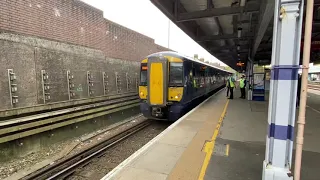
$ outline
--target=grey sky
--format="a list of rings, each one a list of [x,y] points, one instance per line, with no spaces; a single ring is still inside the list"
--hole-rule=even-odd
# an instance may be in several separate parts
[[[104,11],[104,17],[110,20],[127,27],[138,32],[148,36],[154,39],[157,44],[167,47],[168,45],[168,18],[159,10],[148,0],[81,0],[84,2]],[[198,54],[201,59],[202,56],[205,60],[215,62],[219,62],[223,65],[220,61],[210,54],[199,45],[190,38],[181,30],[174,24],[170,21],[170,48],[183,54],[189,56],[193,57],[194,54]]]

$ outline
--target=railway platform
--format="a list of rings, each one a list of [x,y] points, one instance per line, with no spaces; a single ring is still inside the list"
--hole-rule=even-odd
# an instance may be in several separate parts
[[[238,89],[235,89],[235,99],[229,101],[226,97],[225,90],[222,90],[209,98],[170,126],[155,138],[132,155],[110,172],[103,179],[125,180],[130,179],[143,180],[147,179],[158,180],[168,179],[179,180],[192,180],[196,179],[215,180],[239,180],[250,179],[252,180],[261,179],[262,175],[262,164],[265,157],[265,144],[267,133],[268,99],[266,96],[266,101],[250,101],[238,98],[240,93]],[[308,94],[304,148],[302,162],[302,179],[307,180],[314,180],[319,179],[320,145],[319,141],[320,133],[318,129],[320,126],[320,93],[314,90],[310,90]]]

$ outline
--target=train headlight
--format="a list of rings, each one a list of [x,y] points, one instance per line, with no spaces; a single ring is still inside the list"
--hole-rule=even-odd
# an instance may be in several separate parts
[[[175,99],[177,99],[181,97],[181,94],[179,94],[175,96]]]
[[[140,92],[140,95],[143,96],[145,94],[142,92]]]

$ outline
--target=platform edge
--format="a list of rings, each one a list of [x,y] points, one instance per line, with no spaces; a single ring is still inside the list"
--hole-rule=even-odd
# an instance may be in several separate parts
[[[186,114],[180,118],[175,122],[169,126],[169,127],[159,134],[154,138],[133,154],[130,156],[116,167],[101,179],[102,180],[108,180],[114,177],[127,165],[144,152],[152,145],[157,141],[164,135],[166,134],[172,129],[176,126],[188,116],[199,108],[205,103],[209,100],[217,95],[222,91],[226,89],[224,88],[223,88],[208,98],[190,111]]]

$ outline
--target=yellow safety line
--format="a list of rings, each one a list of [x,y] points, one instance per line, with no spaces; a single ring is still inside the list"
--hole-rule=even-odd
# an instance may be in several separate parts
[[[229,144],[227,144],[226,147],[226,154],[224,155],[229,156]]]
[[[198,180],[203,180],[203,179],[205,175],[206,170],[209,164],[211,157],[212,154],[214,149],[215,141],[218,135],[223,119],[226,113],[227,108],[229,103],[229,100],[227,100],[226,104],[222,113],[219,120],[213,135],[211,139],[211,143],[207,143],[212,147],[208,148],[209,149],[206,153],[206,155],[201,169],[200,174],[198,178]]]

